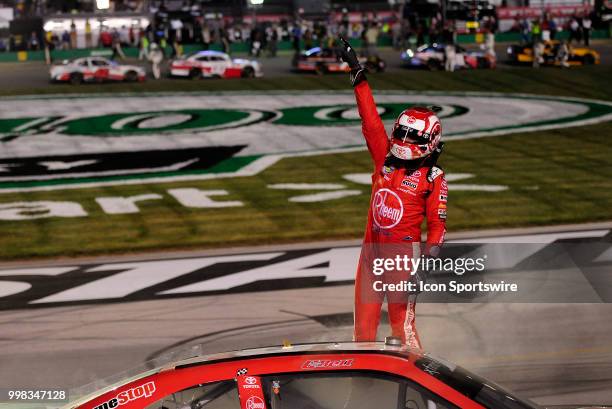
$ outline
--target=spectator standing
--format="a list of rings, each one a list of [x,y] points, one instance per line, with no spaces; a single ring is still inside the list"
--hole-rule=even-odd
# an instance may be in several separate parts
[[[50,39],[51,45],[52,45],[51,50],[58,49],[61,47],[61,41],[59,36],[54,32],[52,32],[51,35],[51,41]]]
[[[396,21],[391,27],[392,43],[394,49],[399,50],[401,47],[402,30],[402,26],[400,22]]]
[[[447,22],[442,32],[442,42],[446,44],[453,44],[456,42],[455,35],[454,27],[453,23],[449,22]]]
[[[264,35],[260,27],[255,26],[251,32],[250,37],[250,54],[258,58],[260,55],[263,46]]]
[[[87,48],[91,48],[92,46],[92,30],[91,25],[89,19],[86,19],[85,26],[85,47]]]
[[[569,47],[567,42],[566,41],[562,41],[559,46],[557,50],[557,54],[556,57],[557,61],[561,67],[565,68],[569,68],[568,57],[569,59]]]
[[[44,35],[44,37],[45,47],[50,49],[49,50],[51,51],[55,49],[54,36],[53,32],[51,31],[46,31]]]
[[[45,61],[46,64],[49,65],[52,63],[51,54],[51,50],[54,49],[54,45],[52,41],[52,37],[53,35],[51,31],[48,31],[43,33],[43,42]]]
[[[148,36],[143,32],[141,32],[139,50],[139,60],[148,59],[149,59],[148,55],[149,45],[150,44]]]
[[[377,56],[377,45],[379,34],[379,30],[378,26],[375,22],[371,22],[365,33],[365,56],[368,57]]]
[[[121,44],[122,47],[131,45],[129,38],[129,30],[124,24],[118,32],[119,34],[119,40]]]
[[[536,41],[533,46],[533,59],[532,64],[534,68],[539,68],[540,64],[544,62],[543,58],[544,46],[542,42],[540,41]]]
[[[441,17],[438,12],[438,14],[434,15],[431,19],[429,30],[429,41],[430,43],[437,42],[441,39],[439,37],[440,33],[438,29],[439,24],[441,24]]]
[[[229,54],[230,52],[230,42],[228,30],[224,27],[220,27],[220,38],[222,47],[222,51]]]
[[[490,61],[494,61],[496,59],[495,44],[495,35],[491,29],[490,29],[486,31],[485,41],[485,45],[486,53],[490,60]]]
[[[311,28],[307,28],[304,33],[303,37],[304,43],[304,48],[307,50],[311,48],[312,48],[313,41],[312,36],[312,31],[309,29]]]
[[[548,41],[551,39],[550,36],[550,27],[549,22],[547,18],[546,18],[542,21],[541,28],[541,37],[542,41]]]
[[[592,22],[588,15],[582,19],[582,28],[584,43],[587,48],[590,44],[590,35],[592,26]]]
[[[99,42],[102,47],[108,48],[112,47],[113,43],[113,37],[106,28],[103,28],[100,34],[100,37]]]
[[[123,52],[121,45],[120,35],[117,29],[113,29],[112,36],[112,47],[113,53],[111,57],[112,60],[114,60],[118,57],[122,59],[122,60],[125,59],[125,55]]]
[[[558,27],[556,22],[554,18],[551,18],[549,21],[550,39],[553,40],[555,39],[557,33]]]
[[[268,57],[276,57],[277,53],[278,41],[278,27],[275,25],[271,26],[268,26],[266,30],[268,50]]]
[[[160,64],[163,62],[164,54],[156,43],[152,43],[148,52],[147,58],[151,64],[151,68],[154,79],[161,79],[161,73]]]
[[[527,44],[529,41],[529,35],[530,31],[529,24],[527,19],[523,19],[520,24],[521,40],[522,44]]]
[[[572,18],[569,24],[569,42],[571,46],[572,41],[580,42],[580,26],[578,22],[576,17],[572,17]]]
[[[76,25],[73,19],[70,26],[70,48],[72,49],[76,49],[77,47],[77,34]]]
[[[541,33],[541,28],[540,21],[535,19],[532,23],[531,30],[531,39],[533,43],[541,42],[542,38]]]
[[[416,46],[419,47],[425,43],[425,36],[424,38],[426,28],[423,22],[419,22],[417,26],[416,33]]]
[[[62,40],[62,49],[64,50],[68,50],[70,47],[70,35],[68,31],[66,30],[65,30],[62,35],[61,42]]]
[[[444,49],[445,63],[445,70],[449,72],[454,72],[456,63],[456,48],[455,44],[451,42],[446,44]]]
[[[408,19],[404,19],[401,23],[402,38],[401,41],[401,48],[404,49],[408,47],[410,47],[410,38],[412,34],[411,25],[410,27],[410,22]]]
[[[291,30],[292,40],[292,45],[295,53],[299,55],[300,49],[300,44],[302,36],[302,33],[300,25],[296,23],[293,27],[292,32]]]
[[[204,23],[202,27],[202,36],[203,48],[204,50],[208,50],[210,46],[211,40],[211,34],[209,26],[207,21],[204,21]]]
[[[39,49],[40,45],[37,33],[34,31],[32,31],[29,42],[28,46],[29,50],[35,51]]]

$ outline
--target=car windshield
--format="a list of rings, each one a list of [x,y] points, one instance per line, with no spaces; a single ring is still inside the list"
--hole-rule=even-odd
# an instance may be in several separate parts
[[[181,56],[176,58],[177,59],[188,59],[192,57],[196,56],[201,53],[201,51],[198,51],[194,52],[186,53]]]
[[[304,54],[307,56],[314,56],[319,54],[320,52],[321,54],[322,49],[318,47],[317,47],[304,51]]]
[[[377,372],[343,372],[271,375],[264,379],[264,388],[269,404],[269,409],[397,409],[459,409],[458,407],[410,380]]]
[[[539,409],[540,407],[531,401],[519,398],[510,392],[492,382],[471,373],[460,367],[444,361],[440,359],[435,359],[428,355],[426,355],[416,360],[415,366],[430,375],[438,379],[487,408],[504,409]]]

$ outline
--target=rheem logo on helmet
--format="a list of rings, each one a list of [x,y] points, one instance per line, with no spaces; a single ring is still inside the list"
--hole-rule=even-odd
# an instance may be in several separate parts
[[[373,211],[373,221],[379,228],[388,229],[395,227],[400,222],[403,215],[403,203],[397,194],[389,189],[384,188],[378,190],[375,194],[373,200],[372,213]]]

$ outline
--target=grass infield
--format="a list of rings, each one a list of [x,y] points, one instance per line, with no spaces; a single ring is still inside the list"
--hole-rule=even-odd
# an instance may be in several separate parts
[[[349,182],[342,178],[344,174],[369,172],[372,168],[367,151],[284,159],[256,176],[203,181],[7,194],[0,195],[0,204],[21,201],[54,200],[79,202],[90,215],[82,218],[46,218],[28,221],[0,221],[0,259],[119,253],[157,249],[197,248],[361,237],[363,233],[369,198],[369,187]],[[612,220],[612,171],[610,122],[596,125],[498,137],[449,142],[440,162],[447,173],[470,173],[476,176],[456,183],[506,185],[508,189],[500,192],[450,191],[447,228],[452,231],[471,229]],[[391,89],[511,92],[612,99],[609,66],[597,66],[569,70],[545,69],[537,71],[522,69],[449,73],[439,72],[411,72],[371,76],[373,89]],[[285,89],[346,89],[348,80],[342,76],[317,77],[306,76],[257,80],[165,81],[147,84],[67,87],[63,86],[45,88],[41,93],[134,91],[245,90],[259,91]],[[267,185],[275,183],[342,183],[349,189],[363,191],[360,195],[316,203],[294,203],[288,201],[289,197],[318,191],[289,191],[268,189]],[[221,209],[196,209],[184,207],[165,192],[168,188],[226,189],[230,194],[216,200],[241,200],[246,206]],[[125,215],[106,215],[93,199],[103,196],[130,196],[158,192],[164,199],[139,203],[141,213]]]

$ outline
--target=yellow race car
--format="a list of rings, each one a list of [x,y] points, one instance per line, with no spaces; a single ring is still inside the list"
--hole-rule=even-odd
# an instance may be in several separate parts
[[[568,46],[569,52],[567,63],[571,65],[591,65],[600,63],[600,54],[596,51],[590,48],[584,47],[578,47]],[[527,44],[525,45],[512,45],[508,47],[507,52],[509,63],[520,64],[529,64],[533,63],[533,44]],[[544,46],[543,57],[545,65],[560,65],[561,63],[558,57],[558,53],[561,42],[556,40],[544,41]]]

